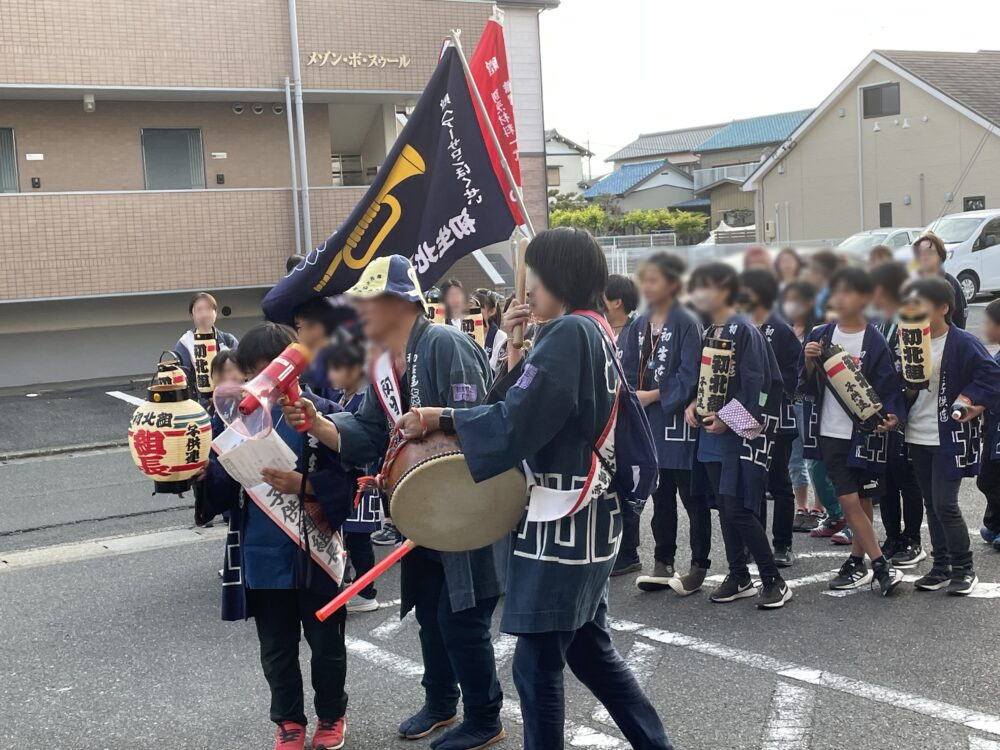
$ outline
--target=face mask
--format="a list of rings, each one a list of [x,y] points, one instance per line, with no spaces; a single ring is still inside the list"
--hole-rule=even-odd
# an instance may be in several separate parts
[[[787,320],[794,320],[801,316],[803,312],[803,307],[800,303],[785,301],[782,306],[782,309],[784,316]]]
[[[881,312],[872,304],[868,304],[865,308],[863,312],[865,318],[869,319],[881,317]]]
[[[701,287],[693,290],[690,294],[690,298],[693,305],[699,312],[708,312],[714,307],[715,297],[715,291],[705,287]]]

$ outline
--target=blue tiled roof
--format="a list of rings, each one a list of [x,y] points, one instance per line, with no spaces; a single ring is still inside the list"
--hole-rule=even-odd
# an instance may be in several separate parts
[[[584,198],[593,198],[599,195],[622,195],[641,182],[663,168],[667,164],[666,159],[657,161],[645,162],[624,165],[600,180],[582,194]]]
[[[734,121],[692,149],[696,153],[717,150],[731,149],[780,142],[787,138],[812,111],[811,109],[743,119]]]

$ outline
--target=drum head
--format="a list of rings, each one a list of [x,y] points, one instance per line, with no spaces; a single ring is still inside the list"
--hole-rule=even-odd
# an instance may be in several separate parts
[[[390,502],[391,517],[399,530],[418,545],[440,551],[468,551],[492,544],[515,528],[525,512],[527,493],[525,478],[521,472],[513,469],[478,483],[474,481],[462,454],[452,453],[431,458],[416,465],[402,477],[393,490]]]

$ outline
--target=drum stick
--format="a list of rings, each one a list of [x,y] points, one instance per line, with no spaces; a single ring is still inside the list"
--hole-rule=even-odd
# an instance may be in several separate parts
[[[316,612],[316,616],[322,623],[326,620],[374,580],[385,572],[417,546],[413,541],[406,540],[370,570],[358,578],[327,604]]]
[[[526,279],[527,275],[526,252],[529,240],[523,237],[519,242],[518,246],[515,273],[515,303],[524,304],[526,297]],[[512,329],[511,345],[520,350],[524,344],[524,324],[519,324]]]

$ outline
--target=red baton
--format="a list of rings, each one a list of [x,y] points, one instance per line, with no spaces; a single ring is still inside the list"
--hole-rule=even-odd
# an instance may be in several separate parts
[[[316,616],[321,622],[325,621],[352,598],[416,547],[415,543],[406,539],[403,543],[367,572],[358,578],[327,604],[316,612]]]

